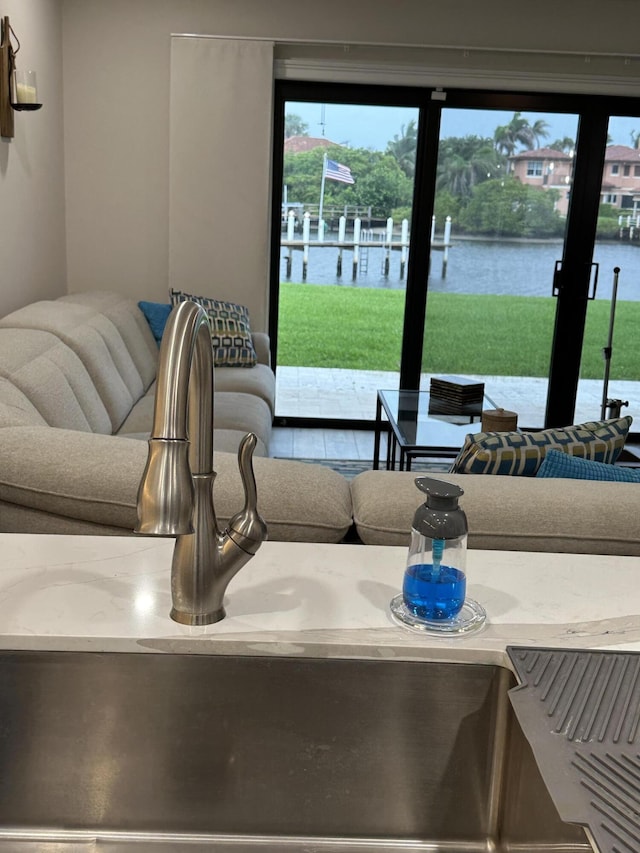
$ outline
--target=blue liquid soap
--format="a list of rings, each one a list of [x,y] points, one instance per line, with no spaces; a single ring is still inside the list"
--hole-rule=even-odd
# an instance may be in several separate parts
[[[418,564],[407,567],[404,577],[403,588],[403,598],[405,606],[418,618],[436,621],[453,619],[461,611],[466,595],[466,576],[461,570],[437,563],[434,564]]]

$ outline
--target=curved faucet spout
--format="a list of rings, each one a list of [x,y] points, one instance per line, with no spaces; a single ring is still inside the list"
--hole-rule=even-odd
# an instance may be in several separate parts
[[[257,497],[252,460],[257,438],[250,432],[242,441],[238,456],[245,494],[245,506],[231,521],[228,528],[222,534],[218,528],[213,500],[213,481],[214,369],[209,322],[205,311],[193,302],[183,302],[171,312],[160,347],[153,425],[147,462],[138,491],[138,523],[135,533],[177,537],[173,556],[171,584],[173,604],[170,617],[183,624],[204,625],[224,619],[223,597],[229,581],[256,552],[267,536],[267,528],[257,509]]]

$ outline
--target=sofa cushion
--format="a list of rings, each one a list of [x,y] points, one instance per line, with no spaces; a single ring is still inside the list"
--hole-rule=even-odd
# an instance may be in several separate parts
[[[3,430],[0,445],[0,532],[89,532],[95,524],[109,533],[120,527],[121,533],[132,533],[137,521],[136,504],[138,487],[147,458],[147,443],[118,437],[39,427],[10,427]],[[259,457],[254,459],[259,511],[267,522],[270,540],[303,542],[340,542],[352,523],[351,500],[348,480],[325,466]],[[221,528],[243,507],[243,490],[236,453],[215,452],[214,468],[217,473],[213,489],[216,514]],[[4,514],[8,505],[15,507],[11,514]]]
[[[211,334],[214,357],[215,367],[254,367],[257,362],[257,357],[253,344],[251,333],[249,313],[245,306],[230,302],[202,296],[198,296],[171,289],[170,294],[172,306],[184,301],[192,301],[203,307],[207,314],[211,328]]]
[[[154,382],[146,394],[139,399],[134,405],[118,431],[116,435],[123,435],[138,434],[148,438],[150,434],[153,422],[156,383]]]
[[[559,478],[640,483],[640,469],[623,467],[572,456],[566,453],[549,448],[541,465],[537,472],[536,477],[541,478]]]
[[[111,420],[90,376],[78,355],[56,336],[36,329],[0,328],[0,375],[7,380],[25,396],[44,422],[51,426],[56,427],[104,433],[111,433]]]
[[[272,427],[272,416],[269,408],[265,401],[255,395],[233,392],[216,392],[214,396],[214,430],[233,430],[243,433],[254,432],[267,450],[270,446]]]
[[[247,432],[254,432],[259,439],[255,454],[267,456],[271,433],[271,412],[263,399],[247,394],[216,393],[214,399],[214,450],[219,451],[236,452],[242,439]],[[117,434],[129,438],[148,439],[152,428],[155,402],[155,382],[146,394],[136,403]]]
[[[251,394],[224,392],[216,392],[214,396],[214,430],[216,434],[221,430],[237,431],[241,437],[248,432],[255,432],[266,453],[270,444],[272,428],[272,419],[271,412],[264,400]],[[117,434],[122,435],[150,433],[152,428],[155,402],[155,383],[149,390],[133,407]],[[228,443],[224,449],[237,450],[237,445],[230,447]],[[217,446],[214,440],[214,449],[222,449]]]
[[[259,457],[254,459],[259,511],[267,523],[269,540],[300,542],[340,542],[352,525],[352,507],[349,483],[342,475],[325,466],[296,461]],[[216,453],[214,463],[217,474],[214,486],[216,513],[221,525],[227,523],[232,515],[242,508],[239,502],[242,489],[236,454]]]
[[[534,476],[544,458],[547,448],[553,447],[570,454],[610,464],[615,462],[623,447],[632,421],[630,416],[620,418],[586,423],[569,427],[532,432],[484,432],[467,435],[463,446],[451,468],[452,473]]]
[[[240,445],[246,434],[246,432],[239,430],[217,428],[214,432],[214,447],[216,453],[227,453],[237,455]],[[258,438],[254,453],[254,457],[268,457],[268,450],[260,438]]]
[[[109,291],[91,291],[93,292],[71,294],[57,299],[59,303],[69,302],[90,307],[113,323],[122,339],[142,381],[143,387],[147,389],[155,378],[158,358],[158,348],[146,319],[134,301],[117,293]]]
[[[253,395],[262,399],[267,403],[273,416],[275,409],[275,400],[276,386],[275,375],[271,368],[265,364],[259,362],[252,369],[244,370],[238,370],[237,368],[221,367],[216,367],[214,379],[216,392],[241,392]]]
[[[638,487],[636,483],[591,482],[529,477],[488,477],[477,475],[432,473],[432,477],[458,485],[464,492],[459,501],[468,518],[470,549],[640,555],[640,541],[637,535]],[[356,476],[351,482],[354,521],[361,540],[366,544],[408,546],[415,509],[424,502],[424,494],[415,487],[415,474],[411,472],[367,471]],[[399,581],[404,567],[398,566]],[[602,511],[613,506],[615,511]]]
[[[111,419],[110,432],[115,432],[129,412],[133,404],[144,392],[145,384],[115,323],[92,307],[58,300],[32,303],[2,319],[0,327],[46,331],[55,336],[77,355],[90,377]]]
[[[108,435],[100,435],[47,427],[11,427],[3,430],[0,445],[0,501],[24,507],[34,513],[57,516],[113,527],[126,528],[130,534],[135,524],[137,490],[147,457],[147,443]],[[42,532],[36,528],[26,527],[17,532]],[[10,532],[3,517],[0,529]]]

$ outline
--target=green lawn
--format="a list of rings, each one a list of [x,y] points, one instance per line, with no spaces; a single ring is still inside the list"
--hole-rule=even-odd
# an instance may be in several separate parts
[[[282,283],[280,287],[278,363],[284,365],[398,371],[405,291],[342,286]],[[548,376],[556,299],[540,297],[497,296],[432,293],[428,295],[426,344],[423,359],[423,371],[430,373],[468,373],[484,375]],[[640,302],[617,301],[611,379],[640,380]],[[607,344],[610,310],[609,300],[597,300],[589,303],[581,374],[582,378],[602,379],[604,371],[602,348]]]

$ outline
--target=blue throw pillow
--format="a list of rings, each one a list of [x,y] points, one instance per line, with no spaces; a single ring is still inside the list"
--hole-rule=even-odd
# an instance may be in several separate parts
[[[545,457],[537,472],[536,477],[549,478],[562,478],[607,481],[634,482],[640,483],[640,469],[628,468],[586,459],[550,448],[546,452]]]
[[[164,304],[145,301],[139,301],[138,305],[148,322],[155,339],[159,344],[162,338],[165,326],[173,306],[170,304]]]

